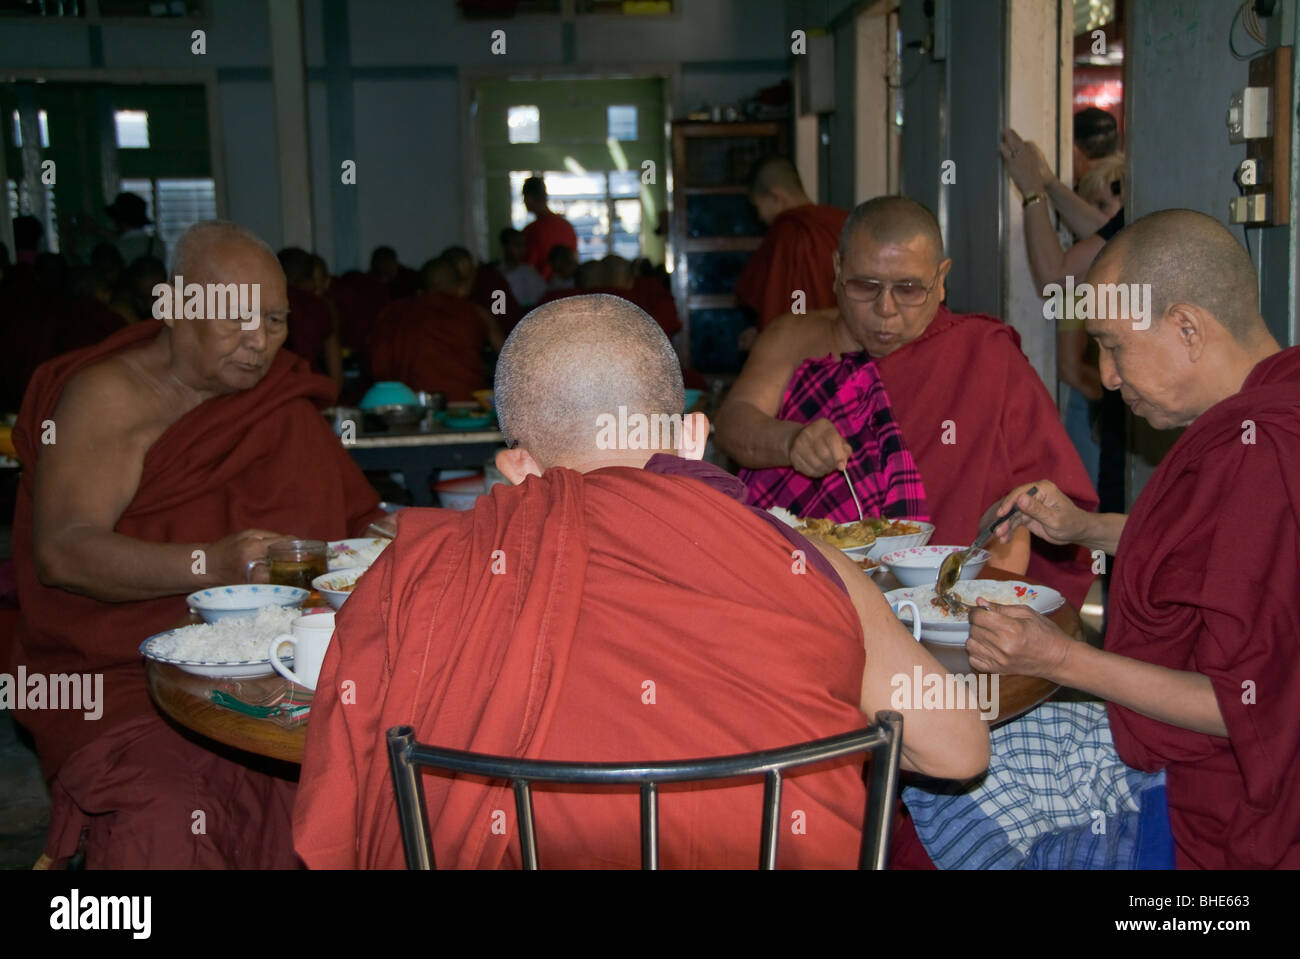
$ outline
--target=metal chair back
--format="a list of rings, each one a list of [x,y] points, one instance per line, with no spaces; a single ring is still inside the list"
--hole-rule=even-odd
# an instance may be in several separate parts
[[[526,760],[433,747],[416,742],[412,726],[396,726],[387,731],[387,743],[406,862],[409,869],[436,869],[420,766],[508,781],[514,793],[523,868],[539,869],[531,789],[533,783],[581,784],[602,786],[633,785],[639,786],[642,869],[659,868],[658,786],[667,783],[719,781],[761,775],[765,778],[759,869],[776,868],[783,774],[788,770],[858,753],[872,755],[859,869],[884,869],[887,858],[901,750],[902,716],[894,711],[879,711],[874,724],[862,730],[787,747],[732,756],[665,762],[629,763],[587,763]]]

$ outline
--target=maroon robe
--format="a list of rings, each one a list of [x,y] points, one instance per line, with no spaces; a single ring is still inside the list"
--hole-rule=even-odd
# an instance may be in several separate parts
[[[315,372],[324,372],[325,368],[321,358],[325,343],[334,332],[334,318],[327,300],[311,292],[289,285],[288,296],[290,311],[285,346],[308,361]]]
[[[1108,651],[1174,669],[1208,675],[1228,731],[1227,739],[1175,727],[1114,704],[1108,707],[1118,753],[1128,764],[1147,771],[1166,769],[1168,800],[1178,866],[1217,869],[1300,868],[1300,587],[1300,348],[1291,348],[1258,363],[1238,392],[1199,416],[1164,458],[1133,506],[1118,546],[1105,644]]]
[[[477,390],[490,388],[484,368],[483,352],[489,341],[486,324],[478,306],[452,295],[436,291],[394,302],[382,314],[371,346],[371,371],[375,381],[398,381],[417,391],[441,392],[447,401],[470,401]]]
[[[975,538],[983,512],[1017,485],[1049,478],[1082,509],[1095,511],[1098,501],[1093,486],[1064,429],[1055,403],[1020,349],[1017,331],[992,316],[953,313],[942,306],[920,338],[875,361],[905,440],[919,468],[936,529],[930,541],[935,544],[968,544]],[[1059,547],[1034,539],[1027,575],[1061,591],[1074,607],[1081,606],[1093,578],[1089,553],[1081,547]]]
[[[791,312],[795,290],[803,291],[806,296],[805,313],[836,306],[833,259],[848,212],[827,205],[807,204],[783,212],[772,221],[760,247],[749,259],[735,286],[736,297],[756,312],[760,330],[778,316]]]

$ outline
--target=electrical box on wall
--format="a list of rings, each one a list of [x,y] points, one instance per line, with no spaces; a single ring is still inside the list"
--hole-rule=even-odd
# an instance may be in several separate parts
[[[1230,205],[1231,223],[1263,226],[1288,224],[1290,211],[1291,73],[1292,47],[1280,46],[1250,61],[1249,86],[1230,97],[1227,121],[1230,142],[1247,144],[1247,158],[1238,168],[1237,181],[1245,195],[1233,199]]]

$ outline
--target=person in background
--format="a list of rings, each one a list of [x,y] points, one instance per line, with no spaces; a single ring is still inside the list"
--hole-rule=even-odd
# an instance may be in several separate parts
[[[44,228],[41,223],[35,216],[23,215],[14,218],[12,224],[15,246],[15,263],[33,266],[39,253],[42,239],[44,235]]]
[[[1097,107],[1088,107],[1075,113],[1073,119],[1073,170],[1076,183],[1081,183],[1082,179],[1096,163],[1121,152],[1116,118],[1110,113]]]
[[[546,282],[538,270],[527,259],[527,242],[522,232],[508,226],[500,232],[500,241],[502,252],[501,270],[518,302],[525,308],[532,308],[547,292]]]
[[[104,280],[110,291],[115,291],[126,269],[127,264],[116,245],[102,241],[92,249],[89,258],[89,264]]]
[[[285,274],[290,311],[285,346],[308,361],[314,371],[329,376],[339,390],[342,385],[342,360],[338,329],[339,323],[337,311],[330,301],[316,293],[317,285],[313,255],[295,246],[280,250],[278,258]]]
[[[550,256],[554,247],[558,245],[567,247],[576,254],[578,247],[577,235],[571,224],[561,215],[550,210],[545,182],[540,176],[527,178],[522,187],[522,197],[526,209],[536,218],[525,226],[526,260],[537,269],[544,279],[550,280],[552,269]]]
[[[576,284],[576,275],[579,263],[576,252],[573,248],[557,243],[549,252],[548,260],[551,270],[547,284],[548,292],[573,289]]]
[[[120,315],[127,324],[153,320],[154,287],[168,282],[167,271],[162,261],[154,257],[140,257],[127,266],[114,290],[110,305],[111,309]]]
[[[144,199],[133,193],[123,192],[118,194],[113,203],[104,209],[113,222],[114,241],[125,263],[130,263],[142,257],[152,257],[166,264],[167,250],[164,242],[154,231],[145,229],[153,223],[147,215],[147,208]]]
[[[456,269],[461,282],[467,290],[466,297],[470,302],[493,316],[504,337],[526,311],[515,297],[507,279],[493,263],[477,263],[472,253],[464,246],[453,246],[445,249],[438,257],[452,263]]]

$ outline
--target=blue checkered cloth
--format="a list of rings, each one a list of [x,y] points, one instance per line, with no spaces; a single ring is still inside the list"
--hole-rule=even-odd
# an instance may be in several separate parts
[[[1163,772],[1151,774],[1126,767],[1113,745],[1104,705],[1092,703],[1049,703],[991,732],[992,756],[987,773],[967,784],[927,779],[902,791],[919,837],[935,865],[942,869],[1112,869],[1171,868],[1173,863]]]

